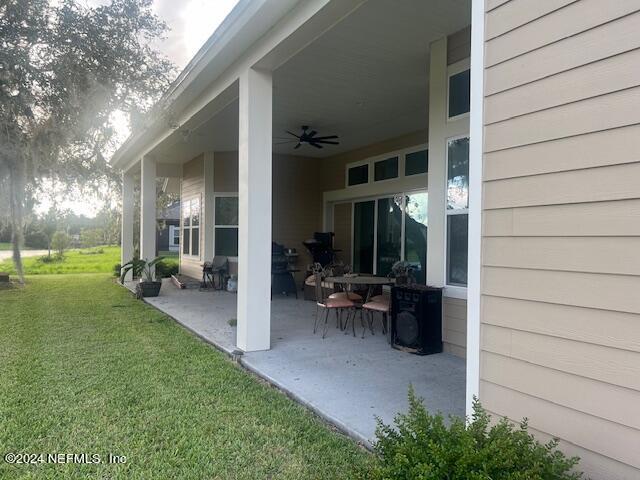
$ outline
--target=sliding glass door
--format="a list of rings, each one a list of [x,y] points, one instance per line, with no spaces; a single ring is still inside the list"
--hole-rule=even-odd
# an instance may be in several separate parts
[[[411,263],[414,269],[414,275],[418,283],[426,283],[427,230],[427,212],[428,196],[426,192],[408,193],[404,198],[405,199],[404,256],[405,261]]]
[[[353,251],[353,268],[355,272],[374,274],[373,266],[374,244],[375,208],[375,201],[354,202]]]
[[[389,274],[393,265],[401,259],[402,239],[402,196],[377,199],[377,203],[376,270],[377,275],[385,276]]]
[[[389,274],[394,263],[404,260],[412,264],[416,280],[420,283],[426,282],[427,220],[427,191],[400,194],[389,197],[380,197],[364,201],[354,202],[353,219],[353,268],[355,272],[385,276]]]

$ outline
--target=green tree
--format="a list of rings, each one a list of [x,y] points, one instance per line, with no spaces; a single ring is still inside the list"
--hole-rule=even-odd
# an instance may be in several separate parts
[[[63,257],[65,250],[69,248],[70,240],[69,236],[66,232],[58,231],[53,234],[51,242],[51,246],[56,252],[59,257]]]
[[[9,206],[14,262],[22,279],[21,251],[23,215],[30,210],[35,191],[44,179],[55,180],[67,185],[99,185],[114,178],[104,153],[113,150],[114,130],[110,119],[114,111],[119,110],[130,114],[133,129],[137,128],[174,75],[172,64],[151,47],[152,41],[163,35],[167,26],[152,13],[150,0],[113,0],[105,5],[89,7],[78,0],[4,0],[0,5],[0,188],[3,204]]]
[[[52,206],[42,219],[42,233],[46,236],[48,243],[48,255],[50,258],[51,254],[52,243],[53,237],[58,227],[58,214],[57,210]]]
[[[93,228],[82,230],[81,235],[81,243],[83,247],[89,248],[98,246],[106,244],[105,237],[105,232],[103,228]]]

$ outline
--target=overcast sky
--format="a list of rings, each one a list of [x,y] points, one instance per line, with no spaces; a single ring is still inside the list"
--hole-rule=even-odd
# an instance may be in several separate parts
[[[154,9],[156,14],[166,22],[170,28],[167,39],[161,43],[160,48],[178,67],[182,69],[214,31],[236,4],[238,0],[154,0]]]

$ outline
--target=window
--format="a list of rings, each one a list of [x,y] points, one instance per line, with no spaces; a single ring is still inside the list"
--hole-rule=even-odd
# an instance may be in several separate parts
[[[402,260],[409,262],[414,266],[414,274],[418,282],[422,283],[426,282],[427,218],[427,191],[420,191],[376,198],[369,200],[355,202],[353,210],[353,267],[355,272],[382,275],[387,275],[395,262]]]
[[[182,227],[183,234],[182,251],[183,255],[199,257],[200,229],[200,196],[184,201],[182,207],[183,226]]]
[[[467,286],[468,215],[469,173],[469,137],[448,140],[447,150],[447,195],[446,208],[447,224],[446,228],[447,244],[446,278],[448,285],[461,286]]]
[[[421,150],[416,152],[408,153],[405,158],[405,176],[420,174],[428,172],[428,150]]]
[[[180,226],[170,225],[169,228],[168,246],[170,251],[178,251],[180,242]]]
[[[352,186],[357,185],[364,184],[368,183],[369,169],[369,165],[367,164],[357,166],[348,168],[348,186]]]
[[[374,181],[378,181],[390,179],[398,177],[398,156],[379,161],[374,163]]]
[[[414,275],[418,283],[426,284],[426,266],[427,244],[427,214],[428,196],[427,192],[406,193],[405,197],[404,222],[405,222],[404,249],[404,255],[405,261],[409,262],[413,267]]]
[[[382,198],[377,200],[377,228],[376,269],[376,274],[384,276],[390,273],[393,265],[397,262],[401,260],[402,246],[402,205],[403,197],[400,195],[390,198]]]
[[[214,208],[214,254],[232,257],[238,257],[238,195],[228,195],[226,196],[216,196]]]
[[[448,95],[448,118],[453,118],[468,113],[470,110],[470,70],[468,69],[449,76]]]

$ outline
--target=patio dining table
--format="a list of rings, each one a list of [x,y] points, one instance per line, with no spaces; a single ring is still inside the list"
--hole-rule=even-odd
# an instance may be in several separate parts
[[[347,275],[331,277],[327,277],[324,281],[336,284],[340,284],[345,286],[345,291],[350,292],[354,286],[367,287],[367,294],[364,303],[368,302],[372,295],[374,288],[378,286],[391,285],[395,285],[395,279],[391,278],[369,275],[354,274],[350,275]]]

